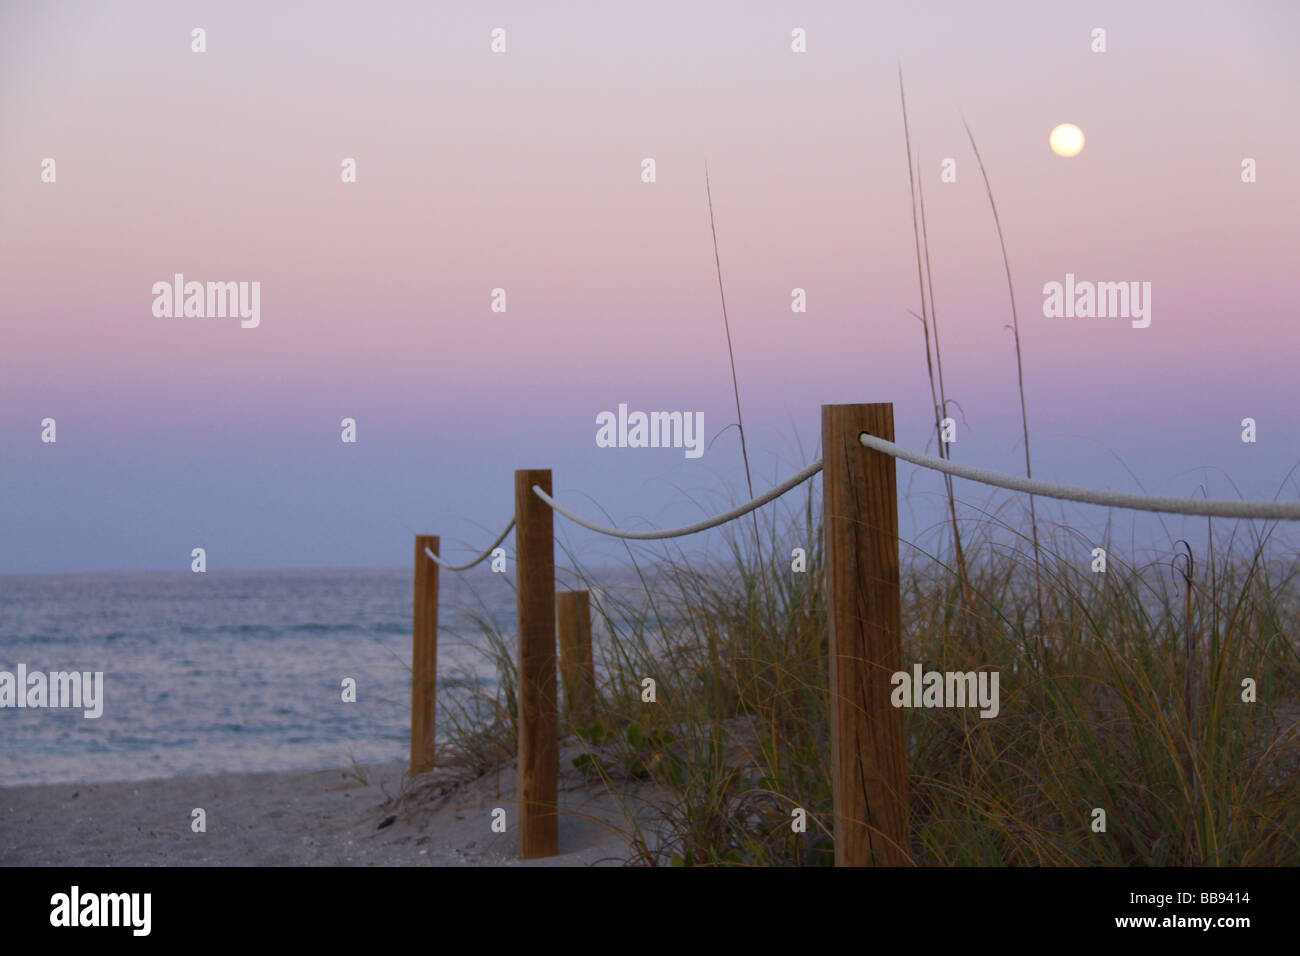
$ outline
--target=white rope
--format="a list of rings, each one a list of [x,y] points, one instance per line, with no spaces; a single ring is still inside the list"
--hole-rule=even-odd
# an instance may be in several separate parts
[[[1115,508],[1186,515],[1246,519],[1300,520],[1300,502],[1212,500],[1149,495],[1088,489],[1008,475],[950,461],[911,450],[864,432],[858,436],[862,445],[922,467],[985,484],[1039,496]],[[823,462],[818,460],[767,492],[744,504],[711,518],[675,529],[644,531],[631,531],[594,524],[565,509],[537,485],[532,486],[533,492],[556,512],[589,530],[609,536],[637,540],[655,540],[689,535],[715,527],[742,516],[788,492],[822,470]],[[486,559],[516,525],[513,517],[498,538],[478,557],[464,565],[451,565],[426,548],[425,553],[440,566],[451,571],[467,570]]]
[[[1300,520],[1300,502],[1214,500],[1145,495],[1080,488],[1004,474],[956,463],[914,451],[864,432],[859,437],[864,446],[923,467],[986,484],[1045,497],[1125,509],[1199,516],[1250,519]]]
[[[746,503],[727,512],[694,524],[670,530],[640,531],[627,531],[591,523],[562,507],[536,485],[531,486],[534,493],[554,510],[570,520],[590,530],[613,537],[641,540],[663,539],[693,534],[720,525],[743,515],[778,497],[807,480],[821,470],[823,461],[819,460],[776,487]]]
[[[450,571],[463,571],[475,566],[489,556],[505,539],[515,525],[515,518],[512,517],[504,530],[498,537],[485,551],[472,561],[462,565],[452,565],[431,552],[429,548],[424,548],[426,555],[441,567]]]

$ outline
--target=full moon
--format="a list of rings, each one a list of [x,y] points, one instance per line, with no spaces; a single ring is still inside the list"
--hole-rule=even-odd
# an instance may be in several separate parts
[[[1082,131],[1076,126],[1072,124],[1063,124],[1055,127],[1051,132],[1049,138],[1049,145],[1053,152],[1063,157],[1070,158],[1078,155],[1084,147],[1084,137]]]

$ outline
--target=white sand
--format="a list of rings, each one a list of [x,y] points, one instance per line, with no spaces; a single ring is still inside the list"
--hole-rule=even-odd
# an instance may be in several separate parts
[[[481,866],[488,865],[618,865],[629,857],[626,819],[614,797],[570,768],[571,753],[561,753],[559,857],[526,861],[518,859],[513,767],[461,784],[438,770],[404,789],[405,765],[361,768],[366,784],[340,770],[275,773],[227,774],[125,783],[36,785],[0,789],[0,866],[327,865]],[[497,806],[506,809],[507,833],[491,832],[492,810]],[[191,811],[198,806],[206,811],[206,833],[191,832]],[[397,819],[381,830],[378,825],[392,815]]]

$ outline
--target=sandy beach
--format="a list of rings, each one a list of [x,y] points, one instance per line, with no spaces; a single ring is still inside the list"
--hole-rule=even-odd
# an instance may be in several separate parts
[[[22,786],[0,789],[0,866],[569,866],[620,865],[629,857],[623,814],[603,786],[584,777],[562,758],[558,857],[525,861],[518,859],[513,767],[466,782],[436,770],[403,789],[405,764],[331,770],[209,775],[134,782]],[[508,827],[505,833],[491,832],[492,810],[504,807]],[[206,810],[206,833],[191,832],[191,813],[196,807]]]

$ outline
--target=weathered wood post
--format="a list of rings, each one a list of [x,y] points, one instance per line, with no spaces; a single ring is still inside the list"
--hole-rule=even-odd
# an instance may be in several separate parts
[[[862,446],[858,438],[862,432],[892,441],[894,437],[892,403],[822,405],[825,561],[828,614],[835,853],[837,866],[910,864],[907,771],[902,710],[891,707],[891,674],[902,670],[900,576],[895,458]]]
[[[410,771],[412,776],[434,769],[438,610],[438,566],[425,552],[426,548],[434,554],[439,554],[439,536],[417,535],[415,539],[414,574],[413,639]]]
[[[580,727],[589,724],[593,716],[594,692],[594,675],[589,592],[585,590],[562,591],[557,594],[557,615],[560,650],[560,665],[565,697],[565,721],[569,727]]]
[[[553,522],[552,509],[531,491],[534,483],[550,496],[552,489],[551,470],[516,470],[515,475],[518,635],[518,721],[519,747],[517,776],[520,856],[526,858],[552,856],[558,853],[557,818],[558,730]]]

